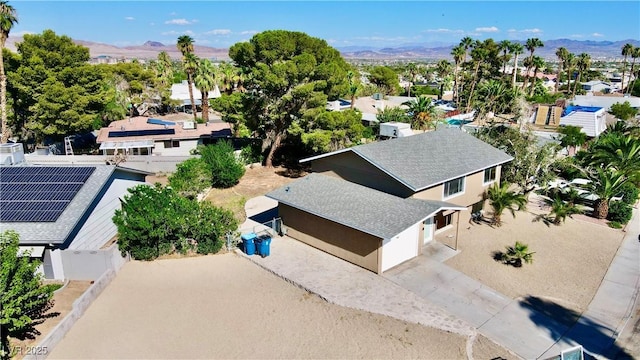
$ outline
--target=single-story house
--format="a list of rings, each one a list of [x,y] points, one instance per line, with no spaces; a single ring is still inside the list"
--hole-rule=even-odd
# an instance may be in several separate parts
[[[147,172],[109,165],[76,166],[72,165],[41,166],[22,163],[9,166],[0,166],[0,184],[3,194],[0,198],[0,226],[2,230],[14,230],[20,235],[20,251],[42,261],[41,271],[47,279],[96,280],[105,270],[119,267],[125,261],[113,240],[118,232],[112,220],[115,210],[120,208],[122,199],[129,188],[145,183]]]
[[[588,95],[576,95],[572,103],[575,105],[589,107],[601,107],[605,109],[605,111],[609,111],[612,105],[617,104],[622,104],[625,102],[629,102],[630,106],[637,109],[640,109],[640,97],[630,96],[624,96],[620,94],[614,95],[596,95],[590,94]]]
[[[603,92],[607,93],[610,92],[615,91],[615,89],[612,84],[607,83],[603,81],[597,80],[593,80],[588,82],[582,83],[582,89],[589,92]]]
[[[560,119],[560,126],[566,126],[568,125],[581,127],[583,132],[588,136],[592,137],[596,137],[606,130],[606,113],[603,107],[567,106],[564,110]]]
[[[452,211],[464,211],[465,207],[441,201],[402,198],[334,177],[313,173],[265,195],[278,201],[278,212],[287,228],[287,235],[326,252],[379,274],[419,255],[422,251],[422,246],[433,239],[434,229],[434,216],[443,210]]]
[[[107,127],[100,129],[96,141],[100,145],[100,149],[104,155],[112,155],[116,153],[125,153],[131,155],[162,155],[185,156],[189,155],[191,150],[195,149],[209,140],[216,137],[231,137],[231,128],[229,123],[210,122],[203,124],[196,124],[192,121],[184,121],[178,122],[155,119],[144,117],[134,117],[127,119],[114,121]]]
[[[172,84],[171,88],[171,92],[170,99],[180,101],[180,106],[183,110],[191,106],[191,101],[189,93],[189,89],[187,80],[184,80],[180,83],[176,84]],[[202,105],[202,98],[200,90],[193,85],[192,88],[194,99],[195,105],[200,106]],[[216,83],[214,90],[208,93],[208,99],[220,98],[221,94],[218,86]]]

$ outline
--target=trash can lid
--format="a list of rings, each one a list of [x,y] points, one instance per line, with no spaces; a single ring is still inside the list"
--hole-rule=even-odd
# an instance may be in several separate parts
[[[246,233],[248,234],[243,234],[241,235],[241,239],[246,240],[251,240],[256,238],[258,236],[254,233]]]

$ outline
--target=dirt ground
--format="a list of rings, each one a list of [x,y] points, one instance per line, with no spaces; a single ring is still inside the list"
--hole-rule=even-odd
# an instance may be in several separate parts
[[[545,213],[535,202],[530,201],[526,211],[516,212],[515,219],[508,213],[503,215],[504,225],[496,229],[486,224],[476,224],[460,223],[458,244],[461,252],[445,263],[506,295],[515,298],[531,295],[549,300],[578,313],[585,310],[595,294],[611,263],[624,237],[624,232],[610,228],[605,224],[586,221],[580,216],[566,219],[566,223],[559,225],[548,225],[538,219],[537,215]],[[493,251],[504,251],[506,246],[513,246],[516,240],[528,245],[530,251],[534,252],[532,264],[525,264],[519,269],[493,260]],[[450,244],[455,230],[451,230],[436,237],[441,242]]]
[[[36,346],[71,310],[74,301],[78,298],[88,289],[91,284],[91,281],[70,281],[66,286],[54,293],[54,305],[50,312],[51,313],[59,313],[59,315],[48,319],[43,323],[37,326],[36,329],[42,333],[34,339],[22,341],[12,341],[12,347],[18,349],[15,359],[20,359],[27,355],[26,348]]]
[[[275,359],[305,358],[340,359],[386,358],[463,359],[467,357],[465,337],[383,316],[330,304],[270,273],[236,254],[228,254],[145,262],[134,261],[126,264],[113,281],[96,300],[51,354],[50,359],[111,358],[165,359],[170,358],[191,359],[195,358],[242,359],[246,358]],[[474,359],[513,358],[508,352],[480,335],[472,348]]]

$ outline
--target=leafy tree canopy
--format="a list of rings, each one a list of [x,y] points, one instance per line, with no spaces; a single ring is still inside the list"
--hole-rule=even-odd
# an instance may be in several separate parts
[[[393,95],[397,94],[399,85],[398,74],[390,68],[386,66],[375,66],[371,71],[369,76],[369,80],[383,90],[386,95]]]
[[[359,144],[364,135],[365,128],[361,122],[362,114],[356,110],[347,110],[345,111],[326,111],[320,114],[314,122],[297,123],[291,128],[290,132],[300,136],[303,143],[314,153],[321,153],[333,151]]]
[[[610,113],[619,119],[624,120],[629,120],[633,118],[638,114],[638,110],[632,107],[628,101],[623,102],[625,103],[619,103],[613,104],[610,108]]]
[[[245,168],[243,162],[235,155],[233,146],[227,141],[220,141],[213,145],[203,146],[199,148],[202,160],[210,172],[211,185],[218,188],[228,188],[234,186],[245,173]]]

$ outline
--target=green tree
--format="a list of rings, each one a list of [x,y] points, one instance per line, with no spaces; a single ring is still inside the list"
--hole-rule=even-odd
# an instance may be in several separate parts
[[[514,55],[514,66],[512,74],[512,86],[515,90],[516,85],[516,81],[518,70],[518,56],[524,53],[524,47],[519,43],[515,42],[511,44],[510,52]]]
[[[625,88],[624,84],[627,65],[627,60],[628,56],[632,55],[634,47],[631,43],[627,43],[622,47],[621,51],[621,55],[624,57],[623,64],[623,68],[621,84],[621,90],[625,91],[624,90]]]
[[[466,107],[468,111],[471,107],[471,102],[473,98],[474,94],[474,90],[476,85],[478,81],[478,76],[480,67],[487,59],[489,55],[488,49],[484,45],[482,42],[476,41],[472,49],[471,54],[472,61],[474,69],[473,73],[473,77]]]
[[[587,171],[586,176],[590,181],[589,186],[592,193],[598,196],[598,198],[595,203],[593,216],[599,219],[606,219],[609,211],[609,203],[612,197],[618,194],[621,190],[624,183],[628,180],[624,173],[619,171],[612,167],[603,168],[601,167],[596,167]]]
[[[195,72],[194,83],[201,93],[202,111],[202,117],[205,123],[209,121],[209,92],[214,90],[215,86],[215,81],[214,74],[215,70],[213,65],[209,59],[201,59],[198,67]]]
[[[589,69],[591,62],[591,58],[589,54],[585,53],[580,53],[582,54],[578,55],[577,60],[578,76],[574,84],[573,96],[574,95],[575,96],[577,89],[578,85],[580,82],[582,75],[585,71]]]
[[[459,79],[458,81],[459,75],[460,67],[464,60],[465,52],[464,48],[459,45],[452,48],[451,55],[453,56],[454,64],[454,77],[453,98],[457,104],[459,102]]]
[[[561,221],[563,224],[566,220],[566,216],[571,217],[571,215],[583,213],[578,207],[573,204],[564,201],[560,196],[557,196],[552,199],[546,201],[550,208],[549,216],[552,216],[553,218],[552,222],[556,225],[560,225]]]
[[[563,126],[558,129],[558,131],[561,135],[560,139],[560,143],[562,147],[567,147],[569,151],[569,155],[575,154],[576,148],[581,146],[585,144],[587,139],[586,134],[583,132],[581,127],[574,126],[568,125],[570,126]]]
[[[352,111],[355,107],[355,104],[356,96],[358,92],[359,88],[359,82],[356,77],[356,73],[355,72],[351,70],[347,72],[347,78],[349,86],[348,90],[348,94],[350,98],[351,103],[350,104],[350,108]]]
[[[613,115],[618,119],[626,121],[634,118],[638,114],[638,110],[634,108],[630,105],[629,101],[625,101],[624,103],[616,103],[611,106],[609,112]]]
[[[289,129],[295,121],[302,119],[313,119],[325,110],[327,100],[334,100],[347,92],[347,72],[351,70],[338,51],[332,48],[323,40],[311,37],[304,33],[279,30],[257,33],[249,41],[236,44],[230,48],[229,54],[238,66],[248,71],[248,79],[246,83],[245,112],[248,127],[264,139],[263,147],[269,149],[264,165],[272,167],[274,156],[286,138]]]
[[[212,174],[212,186],[218,188],[228,188],[237,184],[245,172],[245,167],[241,160],[235,155],[233,146],[227,141],[218,141],[216,144],[200,147],[199,151],[201,155],[201,159],[206,163]]]
[[[510,189],[511,184],[504,182],[501,185],[495,184],[487,190],[487,197],[490,201],[490,205],[493,211],[492,218],[493,225],[502,226],[502,215],[505,210],[509,210],[515,218],[515,211],[520,211],[526,207],[526,196],[511,190]]]
[[[408,107],[408,113],[411,117],[411,125],[413,129],[419,130],[436,129],[438,122],[442,120],[442,116],[440,112],[432,102],[431,98],[424,96],[421,96],[407,101],[402,104]]]
[[[604,132],[590,147],[589,152],[583,161],[586,164],[601,168],[611,167],[635,181],[640,179],[640,139],[630,135],[621,135],[616,133]]]
[[[567,76],[567,96],[568,94],[571,98],[572,97],[576,94],[573,94],[571,85],[571,81],[573,78],[574,73],[574,69],[576,65],[576,60],[577,62],[575,55],[572,53],[568,53],[564,61],[564,66],[566,70]]]
[[[411,98],[411,88],[418,74],[418,68],[415,63],[412,62],[407,65],[407,72],[409,76],[409,85],[407,89],[407,96]]]
[[[204,190],[211,186],[212,182],[212,174],[211,170],[201,158],[190,158],[178,164],[175,172],[170,175],[168,179],[172,189],[182,196],[190,199],[194,199]]]
[[[376,118],[380,123],[392,122],[411,123],[411,117],[407,113],[405,109],[398,107],[386,107],[382,110],[378,110]]]
[[[181,53],[183,57],[182,61],[184,69],[187,75],[187,79],[189,92],[193,115],[194,115],[194,121],[198,120],[197,119],[197,112],[194,98],[193,89],[193,76],[197,67],[197,59],[194,54],[194,39],[187,35],[183,35],[178,37],[176,46]]]
[[[509,112],[513,105],[516,95],[512,89],[508,89],[501,80],[490,79],[480,83],[478,90],[472,101],[471,107],[477,111],[477,118],[483,121],[489,113],[497,114]]]
[[[532,68],[533,62],[534,53],[536,49],[544,46],[543,42],[537,38],[530,38],[526,40],[525,47],[530,53],[528,59],[528,65],[526,69],[526,73],[522,88],[523,90],[526,89],[530,75],[530,72]],[[535,73],[534,76],[535,78]]]
[[[507,246],[506,248],[507,252],[503,253],[501,259],[505,264],[512,265],[515,267],[521,267],[524,262],[529,264],[533,262],[533,255],[536,252],[529,252],[528,245],[516,241],[514,246]]]
[[[450,81],[450,76],[452,69],[452,67],[448,60],[442,59],[436,65],[436,72],[438,76],[440,85],[440,89],[438,97],[440,100],[444,94],[444,90],[447,85],[447,88]]]
[[[501,60],[503,65],[502,70],[503,77],[504,76],[506,76],[506,67],[511,58],[510,50],[511,46],[511,42],[508,40],[503,40],[498,43],[498,48],[502,53],[500,60]]]
[[[369,76],[369,80],[383,90],[386,95],[393,95],[397,94],[397,89],[399,85],[398,76],[390,67],[384,66],[375,66],[371,71]]]
[[[564,66],[565,59],[566,59],[569,53],[567,49],[565,47],[561,47],[556,50],[555,54],[557,57],[559,62],[558,65],[558,69],[557,74],[554,91],[557,93],[559,89],[559,85],[562,73]]]
[[[3,50],[5,47],[6,41],[12,28],[18,21],[17,14],[13,6],[9,5],[7,1],[0,1],[0,101],[1,121],[2,132],[1,134],[0,143],[7,143],[10,133],[8,125],[6,102],[6,93],[7,79],[4,66]]]
[[[303,143],[314,153],[322,153],[339,150],[348,147],[360,144],[361,140],[364,136],[365,128],[361,122],[362,116],[359,111],[349,110],[344,111],[326,111],[320,115],[312,123],[301,123],[300,126],[294,126],[289,132],[300,136]]]
[[[53,305],[52,297],[54,289],[53,285],[42,285],[42,275],[35,273],[41,262],[31,261],[29,256],[19,255],[19,236],[15,231],[9,230],[0,234],[0,258],[1,262],[0,275],[0,303],[2,307],[0,314],[0,332],[1,336],[0,349],[0,359],[10,359],[13,354],[10,353],[10,337],[21,340],[32,339],[41,333],[35,327],[43,322],[48,318],[56,316],[59,314],[49,312]]]
[[[545,66],[545,62],[544,59],[538,56],[533,56],[532,61],[533,74],[534,74],[531,85],[530,89],[529,96],[533,96],[534,92],[534,88],[535,89],[538,82],[537,74],[539,70]]]
[[[636,81],[639,76],[640,76],[640,72],[635,68],[636,60],[638,58],[640,58],[640,47],[634,47],[634,48],[631,54],[633,60],[632,63],[631,67],[630,74],[633,75],[633,80],[630,85],[627,89],[626,93],[629,94],[633,95],[634,94],[634,90],[636,87]]]

